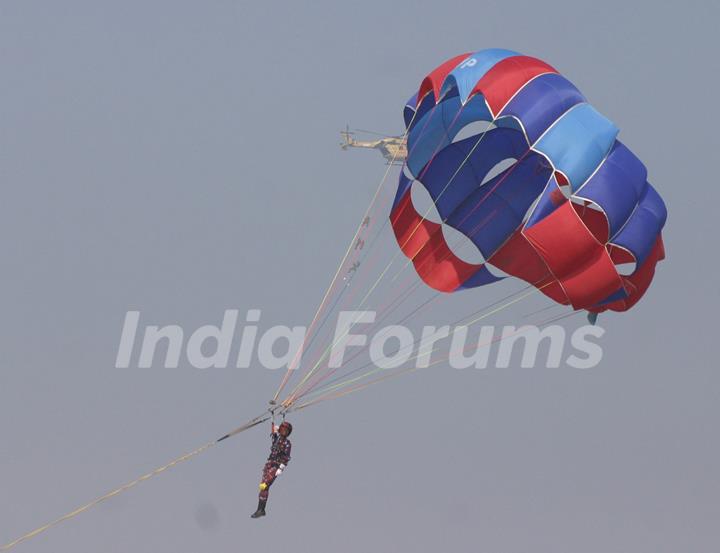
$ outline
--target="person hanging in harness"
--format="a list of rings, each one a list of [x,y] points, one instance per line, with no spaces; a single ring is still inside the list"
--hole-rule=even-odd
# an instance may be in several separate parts
[[[272,442],[270,454],[264,467],[262,473],[262,479],[258,489],[260,489],[258,506],[256,512],[251,515],[251,518],[259,518],[266,515],[265,509],[269,494],[269,489],[277,477],[280,476],[290,460],[291,446],[291,442],[287,439],[293,430],[292,426],[289,422],[284,421],[277,427],[273,420],[271,428],[271,436]]]

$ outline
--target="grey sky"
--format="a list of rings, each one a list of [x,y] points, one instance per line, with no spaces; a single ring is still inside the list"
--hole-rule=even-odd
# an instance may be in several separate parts
[[[0,5],[0,255],[2,266],[0,345],[0,544],[219,435],[261,410],[282,376],[266,370],[113,369],[123,316],[128,309],[141,310],[144,324],[180,324],[189,329],[220,322],[224,308],[262,308],[265,323],[307,324],[385,167],[376,152],[340,151],[338,131],[346,124],[400,133],[402,105],[427,71],[453,54],[489,47],[509,48],[545,59],[578,85],[594,105],[620,127],[620,138],[644,161],[670,212],[664,238],[668,254],[646,299],[628,314],[606,316],[605,359],[596,369],[429,370],[308,410],[294,419],[294,461],[271,494],[268,519],[250,521],[268,439],[265,431],[250,432],[16,549],[29,552],[365,551],[618,552],[713,552],[717,546],[720,490],[719,408],[715,318],[718,309],[716,224],[717,88],[717,4],[709,2],[442,2],[43,2],[7,0]],[[505,284],[449,299],[434,315],[445,323],[470,303],[487,304],[516,288]]]

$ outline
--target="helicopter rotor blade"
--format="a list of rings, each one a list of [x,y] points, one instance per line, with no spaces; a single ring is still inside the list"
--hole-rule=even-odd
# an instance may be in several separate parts
[[[379,132],[362,129],[355,128],[353,131],[363,133],[380,136],[388,138],[391,137],[395,138],[397,136],[387,133],[379,133]]]

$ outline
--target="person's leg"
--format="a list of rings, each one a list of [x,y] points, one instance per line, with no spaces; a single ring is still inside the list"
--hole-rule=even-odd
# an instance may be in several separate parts
[[[255,513],[250,517],[255,518],[265,516],[265,509],[268,497],[269,497],[269,489],[275,479],[275,474],[278,467],[273,463],[266,463],[263,470],[262,479],[259,487],[260,487],[258,507]]]

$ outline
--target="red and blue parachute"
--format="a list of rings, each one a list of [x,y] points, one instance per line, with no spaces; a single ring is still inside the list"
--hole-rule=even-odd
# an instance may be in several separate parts
[[[616,138],[619,129],[595,109],[569,80],[543,61],[508,50],[488,49],[452,58],[432,71],[422,82],[418,92],[405,106],[408,154],[391,213],[392,228],[403,253],[411,259],[419,276],[430,286],[444,293],[485,285],[503,278],[488,270],[489,265],[533,285],[556,302],[595,313],[607,310],[626,311],[642,297],[653,279],[656,264],[665,257],[661,233],[667,213],[661,197],[647,181],[647,170],[640,160]],[[470,238],[483,256],[484,263],[468,263],[453,253],[442,232],[442,225],[430,220],[413,205],[411,190],[414,181],[426,188],[443,222]],[[461,131],[482,120],[488,126],[465,138],[457,137]],[[492,177],[491,171],[507,159],[513,163]],[[621,269],[632,263],[630,273]]]

